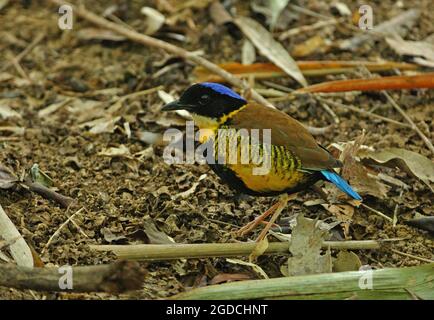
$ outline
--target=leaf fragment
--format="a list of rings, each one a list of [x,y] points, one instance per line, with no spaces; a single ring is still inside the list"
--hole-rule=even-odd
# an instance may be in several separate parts
[[[272,62],[279,67],[286,73],[300,83],[303,87],[307,86],[307,82],[293,58],[289,54],[285,48],[278,42],[272,36],[263,26],[251,18],[245,17],[238,17],[234,21],[244,34],[249,38],[259,51],[262,54],[268,58]]]

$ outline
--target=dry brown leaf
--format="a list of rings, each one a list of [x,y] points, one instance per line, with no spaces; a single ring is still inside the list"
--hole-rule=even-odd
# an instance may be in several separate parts
[[[129,148],[122,144],[118,147],[112,147],[103,149],[102,151],[97,154],[101,156],[114,157],[123,157],[131,159],[132,157]]]
[[[117,126],[117,122],[122,118],[120,117],[110,118],[110,119],[103,117],[105,118],[101,118],[81,124],[80,127],[87,127],[87,126],[91,127],[89,131],[90,133],[95,134],[106,133],[110,133],[114,132],[114,131]]]
[[[328,250],[323,256],[321,253],[322,244],[329,233],[316,227],[316,221],[309,220],[305,218],[300,214],[297,218],[297,224],[292,233],[289,249],[293,256],[288,259],[288,274],[291,276],[322,273],[330,273],[332,270],[332,265],[330,252]]]
[[[338,204],[321,204],[324,208],[335,216],[339,222],[341,222],[345,237],[348,238],[349,236],[349,227],[352,221],[353,213],[354,215],[354,207],[350,205]]]
[[[241,63],[244,65],[248,65],[253,64],[256,60],[256,52],[255,48],[252,43],[252,42],[246,39],[245,40],[243,43],[241,57]]]
[[[176,242],[173,239],[163,232],[159,230],[158,229],[152,221],[151,219],[146,219],[144,225],[144,231],[149,240],[150,245],[151,244],[172,244]]]
[[[242,265],[251,267],[256,273],[262,277],[262,278],[266,279],[270,278],[268,276],[260,266],[256,264],[249,262],[244,261],[237,259],[233,259],[227,258],[226,261],[230,263]]]
[[[376,35],[381,32],[383,34],[398,34],[402,36],[407,32],[412,29],[412,27],[421,15],[421,11],[418,9],[410,9],[388,20],[376,25],[375,28],[376,33],[366,32],[359,33],[355,36],[349,39],[344,40],[340,43],[339,47],[344,50],[352,50],[356,49],[365,42],[369,43],[377,39]]]
[[[362,265],[362,264],[359,258],[354,252],[348,251],[340,251],[337,256],[337,257],[333,262],[333,271],[336,272],[354,271],[358,271]]]
[[[203,174],[199,177],[198,181],[194,182],[192,186],[187,190],[179,193],[173,196],[172,197],[173,200],[175,200],[180,198],[185,199],[192,195],[196,190],[199,184],[199,182],[206,178],[207,174]]]
[[[265,236],[264,239],[263,239],[256,243],[256,245],[253,250],[249,256],[249,262],[250,262],[254,261],[257,257],[261,256],[266,250],[268,248],[269,244],[267,236]]]
[[[19,181],[12,170],[5,166],[0,163],[0,189],[8,189],[12,187]]]
[[[297,81],[303,86],[307,86],[307,82],[304,77],[295,61],[281,44],[275,40],[271,34],[260,24],[251,18],[245,17],[238,17],[234,21],[242,31],[252,42],[256,46],[260,53],[267,57],[272,62],[279,67],[286,73]]]
[[[357,154],[361,158],[368,158],[373,160],[377,163],[385,165],[396,165],[405,171],[420,179],[434,192],[434,190],[430,183],[434,182],[434,162],[422,155],[408,150],[397,148],[388,148],[380,151],[362,150]]]
[[[210,16],[216,25],[222,25],[233,22],[233,18],[232,17],[226,10],[220,1],[215,1],[210,5],[209,10],[209,12]]]
[[[424,57],[426,62],[434,63],[434,45],[428,42],[420,41],[407,41],[400,39],[386,38],[386,41],[393,50],[400,55],[404,55],[416,57]],[[416,62],[421,60],[413,60]]]
[[[361,195],[365,195],[369,194],[375,197],[383,199],[387,197],[388,186],[380,182],[376,177],[375,172],[369,172],[368,168],[365,167],[355,159],[365,139],[364,133],[362,135],[355,140],[353,144],[348,143],[344,148],[340,157],[340,159],[343,163],[343,167],[341,173],[344,178],[348,180],[351,186]]]
[[[103,236],[105,241],[109,243],[113,243],[111,242],[117,243],[120,241],[121,241],[125,242],[126,238],[124,235],[117,235],[112,232],[109,228],[102,228],[100,231]]]

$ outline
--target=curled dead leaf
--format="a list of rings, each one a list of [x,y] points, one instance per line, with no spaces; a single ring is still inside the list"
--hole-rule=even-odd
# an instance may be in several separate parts
[[[8,189],[12,187],[19,181],[12,170],[0,163],[0,189]]]
[[[422,181],[434,192],[434,190],[430,183],[434,183],[434,162],[422,155],[408,150],[397,148],[389,148],[377,151],[365,150],[361,150],[357,155],[361,158],[371,159],[378,164],[390,166],[396,166],[416,177]]]

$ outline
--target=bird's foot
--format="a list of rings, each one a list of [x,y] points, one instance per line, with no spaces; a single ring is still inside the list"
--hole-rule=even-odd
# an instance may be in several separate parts
[[[243,236],[249,233],[265,220],[266,218],[275,212],[275,211],[278,207],[280,202],[276,202],[275,204],[262,214],[238,230],[237,234],[240,236]]]
[[[278,202],[275,204],[277,205],[272,216],[265,227],[261,232],[257,239],[256,240],[258,243],[263,240],[266,236],[271,227],[272,227],[279,216],[285,207],[286,207],[289,200],[294,198],[296,196],[294,195],[288,196],[287,194],[283,194],[280,198]]]

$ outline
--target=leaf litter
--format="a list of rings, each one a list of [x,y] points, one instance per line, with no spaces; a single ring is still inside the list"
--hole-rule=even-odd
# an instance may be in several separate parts
[[[40,259],[47,265],[78,265],[110,262],[115,256],[89,250],[88,244],[102,244],[108,242],[148,243],[148,234],[156,241],[171,241],[185,243],[249,241],[235,237],[232,232],[272,206],[274,198],[240,198],[203,165],[166,165],[162,159],[163,147],[157,141],[167,127],[182,127],[186,120],[176,115],[167,118],[159,112],[163,102],[160,96],[175,98],[194,81],[192,65],[175,56],[125,41],[115,41],[105,34],[108,39],[79,39],[76,34],[86,28],[77,25],[76,33],[60,33],[49,28],[44,40],[19,61],[29,80],[6,61],[0,62],[0,127],[21,128],[18,135],[11,131],[0,131],[0,162],[11,170],[0,169],[0,194],[3,208],[24,238],[40,253],[52,235],[68,218],[69,213],[51,201],[24,190],[17,192],[12,188],[36,162],[51,179],[60,192],[86,207],[86,213],[74,216],[74,223],[66,224]],[[335,110],[340,120],[333,130],[316,137],[322,145],[356,140],[363,128],[367,132],[365,144],[373,154],[362,158],[363,147],[347,161],[349,167],[362,165],[378,192],[365,191],[363,203],[390,216],[397,212],[397,222],[394,226],[364,207],[350,202],[328,186],[329,201],[309,206],[304,203],[318,199],[318,194],[310,191],[301,192],[282,214],[275,230],[284,231],[280,239],[285,240],[297,227],[286,218],[301,214],[332,226],[328,232],[339,239],[367,240],[401,237],[407,239],[393,244],[394,249],[431,260],[433,243],[427,231],[406,225],[420,213],[427,217],[434,216],[432,194],[422,178],[432,184],[425,172],[405,162],[414,161],[401,154],[384,162],[375,160],[375,153],[394,148],[410,151],[432,161],[432,156],[411,130],[345,110]],[[209,18],[206,2],[196,6],[189,2],[179,5],[167,0],[168,6],[153,7],[167,18],[155,36],[194,51],[199,49],[214,63],[242,62],[241,49],[247,37],[226,23],[218,25]],[[207,278],[208,283],[219,273],[248,274],[256,278],[262,278],[260,270],[251,272],[255,266],[229,262],[222,258],[146,263],[149,274],[143,290],[110,298],[158,298],[171,296],[192,285],[191,279]],[[287,53],[317,34],[318,29],[297,29],[323,20],[285,6],[273,30],[260,13],[254,13],[246,2],[236,1],[227,8],[234,16],[254,19]],[[49,22],[50,10],[31,4],[31,18],[18,2],[9,4],[1,10],[4,21],[0,45],[9,57],[17,56]],[[369,40],[349,52],[337,50],[335,45],[358,35],[338,20],[320,33],[332,46],[326,50],[306,51],[306,59],[337,61],[406,61],[383,40],[376,38],[376,50],[372,50]],[[432,90],[393,92],[394,97],[429,138],[433,131]],[[304,96],[289,100],[285,96],[276,98],[275,106],[311,126],[322,127],[329,124],[329,119],[311,98]],[[408,266],[420,264],[419,260],[398,255],[387,248],[354,251],[362,264],[369,264],[375,268]],[[338,94],[333,99],[391,119],[400,120],[376,93]],[[399,31],[405,41],[425,41],[431,35],[429,10],[421,2],[419,18],[410,10],[413,29]],[[395,6],[395,0],[375,4],[376,22],[389,21],[412,8],[404,3],[402,8]],[[328,254],[314,246],[308,255],[311,267],[302,269],[300,247],[293,270],[308,272],[332,265],[323,258]],[[125,17],[119,8],[114,12],[125,22],[141,32],[147,30],[140,4],[132,3]],[[269,278],[282,276],[279,270],[285,258],[280,256],[258,256],[255,263]],[[329,4],[306,1],[306,8],[332,18]],[[311,80],[320,82],[355,77],[357,72],[353,71],[337,75],[317,76]],[[25,291],[0,289],[0,297],[35,298]],[[287,77],[268,78],[277,87],[295,89],[294,81]],[[93,12],[103,12],[109,7],[105,2],[97,1],[87,6]],[[245,59],[256,63],[275,62],[266,53]],[[121,97],[162,86],[151,94],[130,97],[117,103]],[[256,88],[271,89],[263,80],[250,77]],[[177,67],[154,78],[155,73],[175,61]],[[123,145],[130,151],[101,156],[100,151],[110,152]],[[60,297],[51,293],[34,293],[40,299],[55,299]],[[294,30],[288,38],[277,40],[288,29]],[[85,294],[82,298],[101,299],[97,294]],[[188,197],[171,198],[187,189]],[[353,3],[342,0],[353,12],[357,10]],[[132,166],[127,160],[145,155]],[[419,71],[404,69],[402,74],[411,74]],[[340,151],[331,149],[337,158],[345,146]],[[338,257],[339,252],[332,250],[331,257]],[[145,132],[142,140],[136,138],[140,132]],[[268,235],[268,241],[274,241],[276,236]],[[152,218],[151,228],[144,222]],[[260,232],[260,228],[251,236],[251,240]],[[383,192],[378,183],[387,186]],[[390,68],[383,72],[394,75]],[[169,93],[157,95],[158,90]],[[127,135],[126,122],[131,133]],[[238,261],[247,262],[241,256]],[[145,133],[156,134],[156,138]]]

